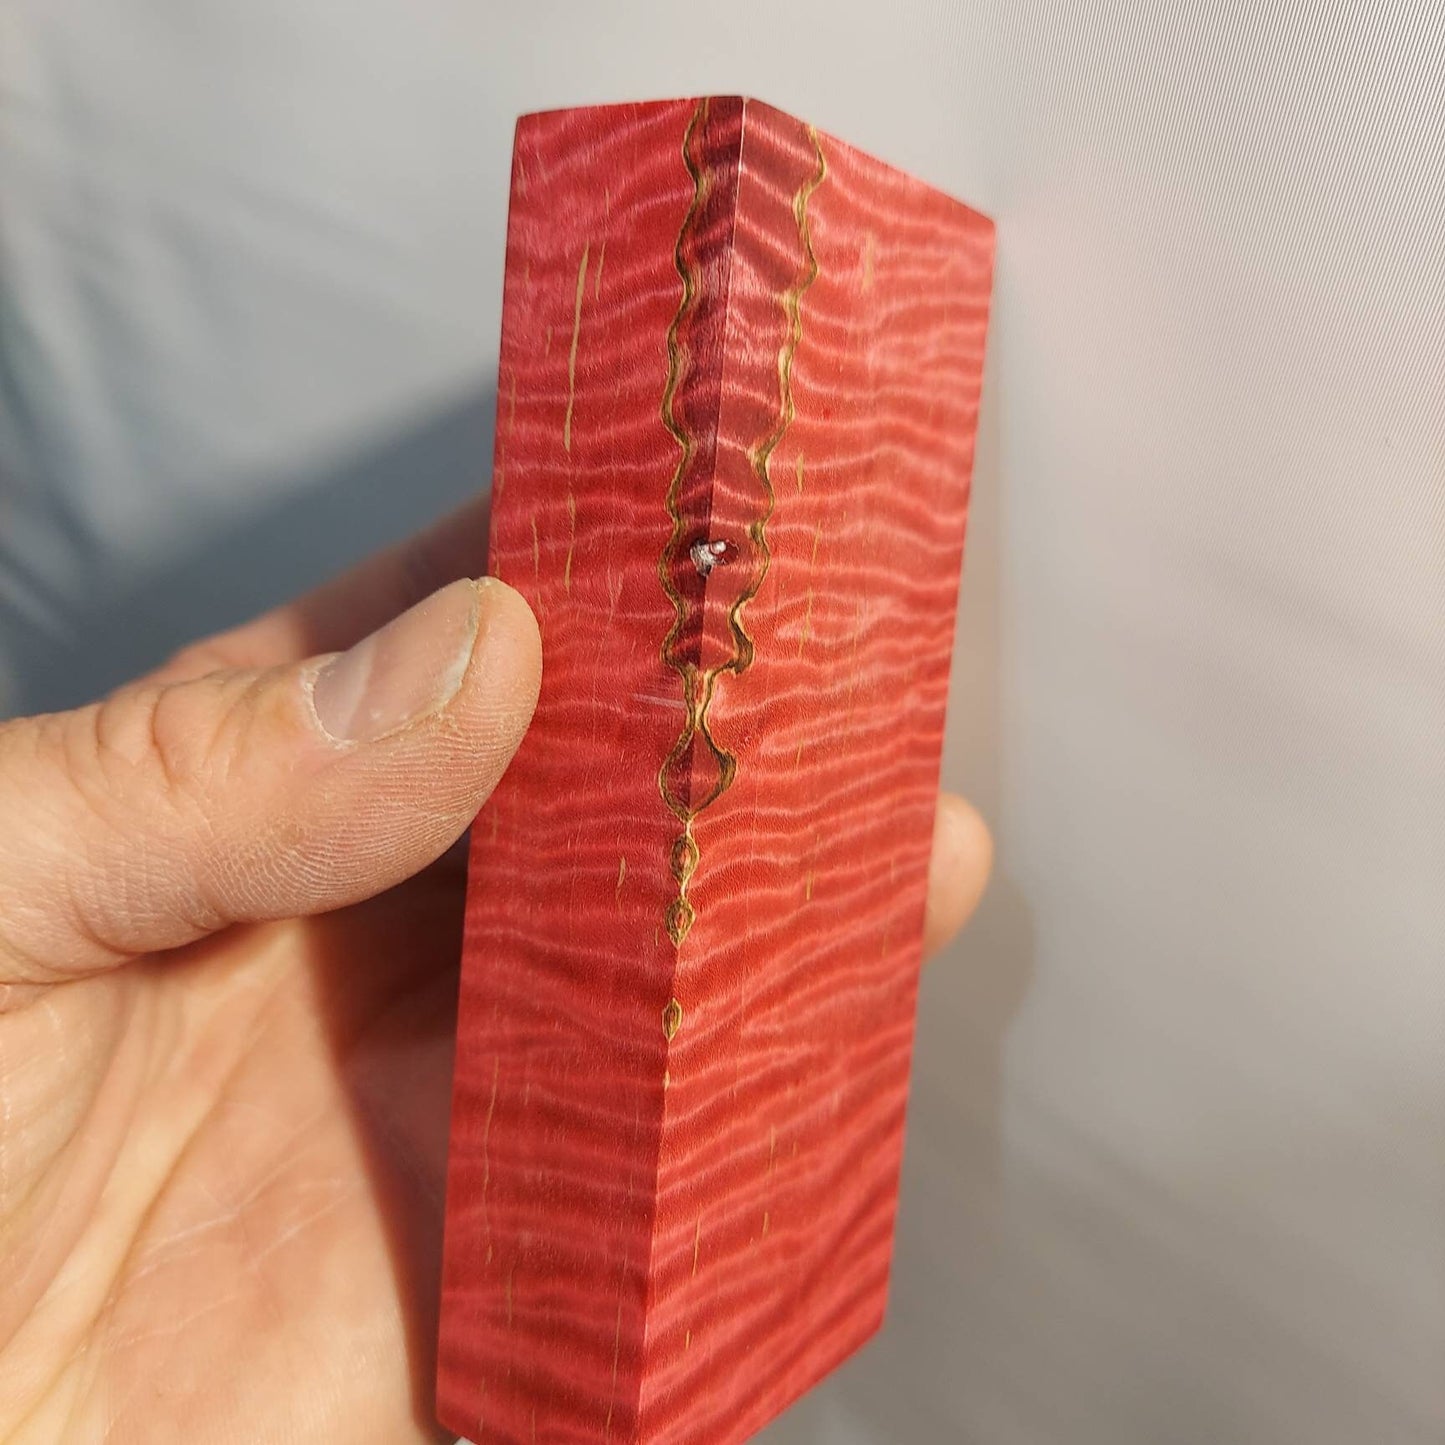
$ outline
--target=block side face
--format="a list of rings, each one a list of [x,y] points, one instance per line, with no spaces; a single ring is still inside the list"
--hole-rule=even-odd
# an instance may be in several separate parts
[[[674,617],[657,570],[670,527],[661,499],[678,454],[658,409],[670,372],[666,337],[681,294],[673,250],[694,190],[678,149],[691,107],[666,105],[532,116],[519,126],[508,237],[494,482],[492,569],[529,599],[543,632],[544,674],[536,718],[511,767],[473,829],[448,1189],[438,1410],[446,1426],[480,1443],[635,1439],[665,1046],[663,1020],[676,956],[663,924],[672,881],[665,868],[673,821],[660,797],[657,770],[678,732],[682,703],[659,646]]]
[[[731,781],[693,821],[692,923],[678,950],[674,988],[682,1019],[669,1051],[641,1407],[643,1439],[705,1445],[745,1439],[875,1331],[885,1304],[910,1061],[923,914],[991,279],[992,228],[973,212],[855,149],[836,144],[770,107],[747,107],[709,526],[739,550],[739,565],[708,576],[700,659],[716,672],[706,720],[715,748],[693,750],[698,773]]]

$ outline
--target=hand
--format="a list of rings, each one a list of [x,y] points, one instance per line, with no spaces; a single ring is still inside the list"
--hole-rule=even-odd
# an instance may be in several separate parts
[[[443,1186],[464,865],[450,849],[496,783],[529,722],[541,673],[536,625],[524,602],[502,583],[466,581],[468,565],[485,554],[485,511],[475,507],[353,574],[253,623],[190,648],[157,672],[89,708],[0,726],[0,1440],[19,1445],[336,1440],[356,1444],[438,1439],[430,1419]],[[971,912],[989,871],[989,835],[967,804],[945,796],[940,808],[928,908],[928,949],[936,949]]]

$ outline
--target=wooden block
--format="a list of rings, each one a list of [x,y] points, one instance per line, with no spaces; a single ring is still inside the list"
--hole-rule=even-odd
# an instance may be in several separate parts
[[[527,595],[541,623],[545,673],[534,727],[474,829],[449,1180],[439,1387],[440,1420],[476,1442],[740,1442],[870,1336],[884,1311],[902,1141],[923,913],[993,258],[992,223],[927,186],[766,105],[716,98],[533,114],[517,125],[508,239],[495,459],[492,570]]]

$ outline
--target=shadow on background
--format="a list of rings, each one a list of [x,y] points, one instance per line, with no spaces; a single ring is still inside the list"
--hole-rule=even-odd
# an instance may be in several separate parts
[[[73,606],[71,638],[63,642],[23,630],[10,644],[16,677],[13,707],[20,714],[66,709],[87,702],[154,666],[187,642],[241,622],[307,589],[377,549],[400,540],[490,485],[495,392],[483,388],[403,432],[298,479],[284,501],[254,514],[154,572],[140,587],[114,592],[99,581],[93,594]]]

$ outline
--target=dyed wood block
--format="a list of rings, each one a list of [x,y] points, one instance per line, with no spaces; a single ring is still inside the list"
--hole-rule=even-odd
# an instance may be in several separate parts
[[[545,675],[534,727],[474,829],[448,1194],[438,1412],[445,1425],[478,1442],[730,1442],[744,1440],[873,1333],[884,1311],[903,1132],[923,913],[991,277],[993,226],[979,214],[775,109],[735,97],[533,114],[518,122],[508,238],[495,460],[492,569],[528,597],[542,625]]]

